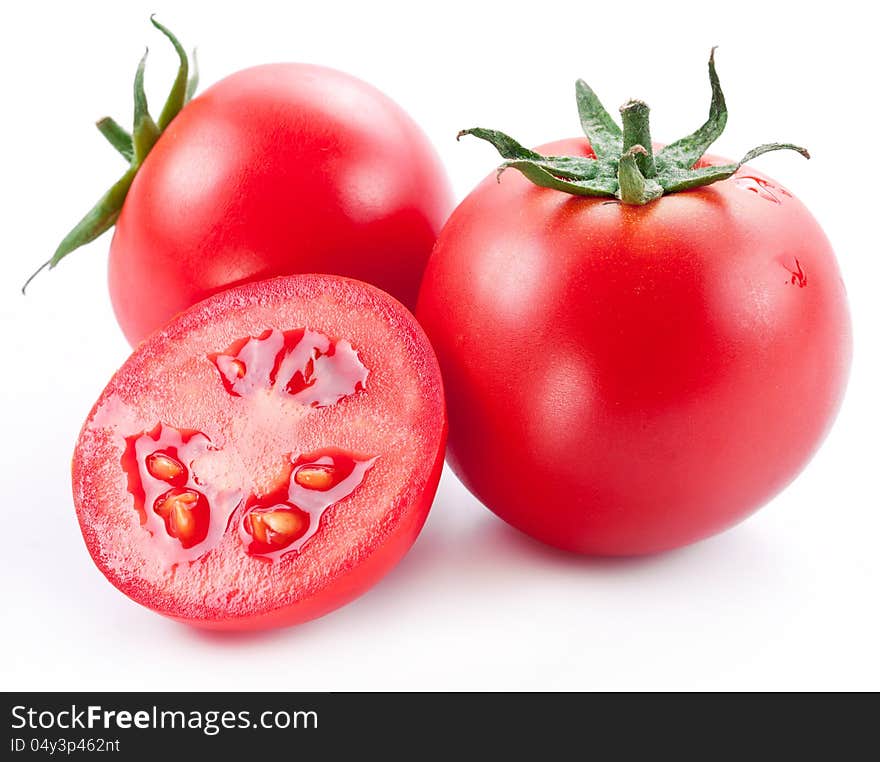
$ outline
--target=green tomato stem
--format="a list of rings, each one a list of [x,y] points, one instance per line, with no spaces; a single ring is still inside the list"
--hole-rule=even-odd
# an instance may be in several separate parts
[[[170,41],[178,56],[179,62],[177,75],[157,123],[150,114],[144,89],[146,54],[141,58],[134,80],[134,108],[133,127],[130,133],[109,116],[97,121],[96,127],[108,141],[129,163],[129,169],[64,237],[52,256],[31,275],[22,288],[23,292],[38,273],[53,268],[72,251],[92,241],[113,227],[120,214],[129,189],[142,163],[165,129],[195,93],[198,81],[198,74],[194,60],[192,67],[181,44],[168,29],[151,17],[151,23]]]
[[[706,150],[721,133],[727,121],[727,107],[715,67],[713,47],[708,64],[711,98],[708,118],[702,126],[687,136],[667,145],[654,156],[649,126],[649,109],[643,101],[630,100],[620,108],[623,127],[619,127],[604,108],[593,90],[581,79],[576,84],[576,98],[582,128],[594,151],[595,158],[579,156],[545,156],[525,147],[503,132],[482,128],[474,128],[463,132],[491,143],[505,160],[500,169],[515,168],[535,185],[579,196],[613,198],[629,205],[646,205],[668,194],[706,186],[733,176],[742,164],[766,152],[781,149],[794,150],[809,159],[809,153],[801,147],[786,143],[764,144],[747,153],[740,162],[721,166],[696,166]]]
[[[623,131],[623,144],[622,149],[624,154],[635,146],[640,146],[643,150],[635,153],[635,161],[642,175],[646,178],[653,178],[657,175],[653,153],[649,125],[649,107],[641,100],[631,100],[620,107]]]

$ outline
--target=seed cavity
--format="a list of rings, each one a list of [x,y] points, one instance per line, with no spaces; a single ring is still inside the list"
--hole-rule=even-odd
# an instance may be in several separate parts
[[[327,448],[290,459],[283,475],[269,494],[259,495],[253,494],[246,500],[244,514],[239,526],[239,536],[249,554],[262,560],[275,561],[304,547],[321,527],[325,512],[353,494],[361,484],[377,458],[360,456],[335,448]]]
[[[127,478],[127,487],[142,527],[148,533],[157,556],[171,568],[178,563],[195,561],[213,548],[219,541],[228,526],[229,518],[245,497],[245,491],[225,486],[219,488],[198,478],[195,465],[216,451],[207,435],[197,430],[173,427],[159,422],[153,428],[126,437],[121,463]]]
[[[260,394],[276,394],[283,395],[305,406],[320,408],[335,405],[343,399],[364,389],[369,373],[352,344],[344,339],[334,340],[319,332],[306,328],[283,331],[269,328],[257,337],[251,336],[238,339],[223,351],[207,355],[215,366],[224,387],[231,396],[245,398]]]

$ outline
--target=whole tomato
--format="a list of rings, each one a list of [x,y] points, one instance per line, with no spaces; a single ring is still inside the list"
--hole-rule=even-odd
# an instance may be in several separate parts
[[[810,458],[832,423],[844,391],[851,354],[850,325],[844,286],[829,242],[808,210],[785,187],[752,168],[702,155],[723,127],[726,110],[711,59],[713,99],[709,122],[690,137],[652,153],[645,105],[634,101],[623,107],[623,131],[613,122],[584,83],[577,85],[582,121],[591,139],[562,140],[530,152],[502,133],[478,129],[466,131],[495,143],[515,172],[486,178],[457,208],[442,231],[426,271],[417,313],[437,352],[446,384],[450,427],[448,461],[467,487],[493,512],[538,540],[572,551],[608,555],[642,554],[673,548],[713,534],[743,519],[789,483]]]
[[[235,73],[188,102],[196,84],[185,85],[189,69],[186,55],[169,31],[154,21],[177,47],[182,69],[168,103],[156,123],[150,118],[142,91],[143,61],[138,75],[134,135],[129,135],[111,120],[102,120],[98,126],[132,163],[127,173],[63,242],[50,265],[116,223],[109,259],[109,291],[119,324],[132,345],[197,301],[233,285],[282,274],[317,272],[338,274],[371,282],[414,309],[423,269],[437,235],[453,203],[444,168],[423,132],[399,106],[373,87],[349,75],[319,66],[289,63],[259,66]]]

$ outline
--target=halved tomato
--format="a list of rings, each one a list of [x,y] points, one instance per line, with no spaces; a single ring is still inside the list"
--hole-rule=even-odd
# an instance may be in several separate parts
[[[139,347],[106,387],[84,425],[73,459],[73,494],[83,535],[95,563],[113,584],[137,602],[180,621],[213,628],[242,629],[292,624],[319,616],[358,596],[388,571],[408,550],[424,523],[439,481],[446,436],[446,416],[439,368],[428,342],[412,315],[392,297],[369,285],[334,276],[302,275],[252,283],[216,295],[189,309]]]

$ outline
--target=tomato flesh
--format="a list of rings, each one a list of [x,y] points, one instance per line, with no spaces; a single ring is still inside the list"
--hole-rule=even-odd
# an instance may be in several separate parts
[[[417,313],[437,352],[446,384],[450,421],[449,463],[468,488],[490,509],[521,530],[549,544],[577,552],[605,555],[641,554],[670,549],[716,533],[743,519],[786,485],[808,461],[832,423],[844,392],[850,360],[851,334],[845,291],[830,243],[809,211],[781,184],[746,165],[729,181],[664,197],[641,208],[536,187],[514,171],[488,177],[462,202],[442,231],[425,274]],[[591,155],[587,141],[560,141],[538,149],[545,155]]]
[[[369,285],[331,276],[292,276],[242,286],[215,296],[184,313],[139,348],[111,380],[85,424],[74,455],[74,498],[87,547],[107,578],[129,596],[158,612],[189,623],[216,628],[241,629],[297,623],[334,609],[373,584],[406,552],[423,524],[439,479],[446,432],[444,399],[436,359],[418,324],[398,302]]]

